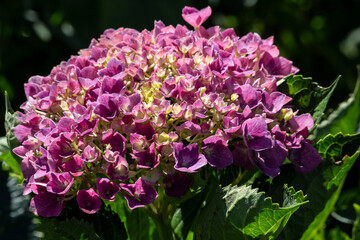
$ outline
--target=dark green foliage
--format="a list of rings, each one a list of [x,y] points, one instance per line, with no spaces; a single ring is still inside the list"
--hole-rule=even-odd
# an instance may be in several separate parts
[[[288,96],[292,97],[292,104],[296,106],[294,107],[299,110],[300,113],[312,113],[314,120],[315,125],[319,123],[326,108],[328,102],[340,78],[339,76],[329,87],[325,88],[321,87],[317,83],[313,82],[311,78],[305,78],[300,75],[289,75],[283,79],[278,89],[280,91],[287,94]]]
[[[10,102],[6,91],[5,93],[5,128],[7,141],[9,150],[13,149],[19,145],[19,143],[12,129],[21,122],[17,119],[17,114],[13,112],[13,111],[10,104]],[[13,156],[19,163],[21,162],[21,158],[14,154],[13,154],[11,150],[10,152]]]
[[[77,205],[76,201],[75,199],[68,202],[67,206],[60,215],[59,217],[53,218],[47,218],[39,217],[38,231],[43,232],[45,236],[45,239],[65,239],[72,239],[76,240],[81,239],[90,239],[88,240],[97,239],[105,240],[120,239],[128,239],[124,225],[117,214],[107,207],[102,207],[100,211],[94,214],[87,214],[81,211]]]
[[[357,82],[355,88],[353,92],[347,100],[342,103],[340,103],[338,108],[330,114],[328,118],[321,122],[317,128],[314,133],[314,138],[318,139],[323,137],[329,133],[334,134],[341,132],[345,134],[349,134],[359,132],[360,120],[360,66],[358,66],[358,77]]]
[[[283,204],[281,208],[279,204],[273,203],[271,198],[266,198],[264,193],[247,186],[233,187],[229,186],[222,189],[218,189],[209,199],[206,205],[201,211],[195,226],[194,233],[197,239],[253,239],[251,238],[264,239],[275,238],[280,232],[286,224],[292,214],[302,205],[306,203],[305,198],[301,191],[297,192],[292,188],[285,186]]]

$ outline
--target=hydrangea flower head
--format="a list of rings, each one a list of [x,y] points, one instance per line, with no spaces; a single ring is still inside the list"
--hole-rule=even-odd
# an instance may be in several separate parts
[[[98,40],[93,39],[87,49],[54,67],[48,76],[33,76],[25,85],[26,102],[21,106],[23,113],[19,113],[20,124],[13,129],[20,143],[13,151],[23,159],[21,166],[25,179],[25,194],[32,194],[31,209],[37,214],[43,216],[56,216],[60,214],[66,201],[76,197],[80,210],[90,214],[97,212],[101,207],[101,201],[113,201],[117,194],[123,195],[131,209],[151,204],[158,196],[157,190],[164,188],[168,196],[178,198],[187,193],[193,181],[193,175],[205,168],[225,169],[233,164],[246,169],[256,167],[270,177],[277,176],[285,159],[289,158],[299,172],[309,172],[319,164],[321,157],[306,138],[314,122],[309,114],[298,115],[288,104],[291,98],[277,91],[277,82],[284,77],[299,71],[290,61],[280,56],[272,37],[263,40],[257,33],[250,33],[242,37],[237,36],[232,28],[223,30],[216,26],[206,29],[202,25],[211,15],[211,7],[199,10],[186,6],[181,15],[193,28],[182,25],[166,26],[162,21],[155,21],[153,31],[123,28],[106,30]],[[95,178],[96,174],[101,174],[102,178]]]

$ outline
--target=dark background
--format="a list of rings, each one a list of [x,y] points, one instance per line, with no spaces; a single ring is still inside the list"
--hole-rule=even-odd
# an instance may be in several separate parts
[[[354,88],[356,76],[356,64],[360,63],[360,17],[360,0],[339,1],[333,0],[210,0],[187,1],[183,0],[170,1],[160,0],[96,0],[92,1],[86,0],[0,0],[0,105],[4,106],[4,90],[8,92],[12,105],[16,111],[25,100],[23,85],[32,75],[48,75],[54,66],[74,55],[82,48],[87,48],[92,38],[97,38],[106,28],[130,27],[140,31],[145,28],[152,30],[154,20],[161,20],[167,25],[185,24],[181,16],[182,9],[185,5],[202,8],[208,5],[212,6],[213,14],[204,26],[220,25],[223,29],[233,27],[239,36],[256,31],[263,38],[274,36],[281,55],[293,61],[300,70],[300,74],[311,77],[322,86],[328,86],[339,75],[343,76],[330,102],[329,111],[346,98]],[[5,230],[4,226],[10,229],[20,223],[13,219],[9,221],[8,217],[11,210],[9,197],[1,197],[0,224],[0,239]],[[9,183],[6,187],[7,173],[0,170],[2,196],[10,196]],[[350,185],[358,185],[358,178],[351,178]],[[0,106],[0,119],[3,123],[4,108]],[[357,165],[356,170],[352,175],[356,176],[360,169]],[[0,136],[4,135],[4,129],[0,128]],[[30,218],[25,218],[25,225]]]

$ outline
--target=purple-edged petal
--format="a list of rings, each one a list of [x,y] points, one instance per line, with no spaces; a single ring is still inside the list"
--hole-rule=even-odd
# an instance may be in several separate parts
[[[48,151],[54,160],[58,160],[62,158],[72,157],[71,156],[76,152],[72,149],[71,142],[62,134],[52,142],[48,148]]]
[[[77,196],[77,202],[79,206],[80,209],[84,212],[89,214],[93,214],[100,210],[102,204],[98,194],[97,194],[93,188],[91,188],[87,190],[83,189],[78,191]]]
[[[124,71],[125,67],[122,61],[119,60],[115,58],[111,58],[107,64],[106,68],[101,70],[100,70],[98,74],[101,76],[114,76]]]
[[[155,168],[159,165],[160,161],[160,156],[159,154],[156,156],[154,148],[155,147],[155,143],[152,143],[151,145],[146,151],[142,152],[138,152],[133,154],[138,160],[137,166],[140,168]]]
[[[193,179],[186,173],[178,171],[168,174],[165,178],[164,176],[163,182],[165,185],[165,193],[169,196],[179,198],[188,192],[193,181]]]
[[[182,136],[191,136],[195,135],[201,131],[201,127],[197,124],[194,123],[190,121],[186,121],[186,122],[182,124],[178,127],[176,127],[177,132]]]
[[[212,136],[203,140],[202,149],[207,161],[211,166],[216,168],[217,169],[223,169],[232,164],[233,162],[233,156],[231,152],[228,148],[226,142],[223,141],[220,137],[216,136]]]
[[[78,155],[76,155],[62,165],[62,167],[63,171],[68,172],[69,172],[74,176],[78,176],[82,175],[83,171],[82,171],[84,167],[84,160]]]
[[[133,184],[120,184],[120,186],[123,190],[127,192],[124,196],[127,202],[130,209],[134,209],[140,207],[142,207],[151,203],[156,199],[158,195],[157,193],[152,186],[148,185],[141,177]]]
[[[73,184],[74,180],[69,173],[65,172],[66,173],[50,173],[49,177],[49,181],[46,186],[47,187],[47,191],[52,193],[61,195],[62,194],[66,194],[66,192],[70,189]]]
[[[106,178],[97,178],[96,181],[97,189],[99,193],[100,197],[101,197],[106,200],[110,201],[114,201],[117,193],[120,191],[120,187],[115,183]]]
[[[111,150],[115,152],[116,151],[120,153],[120,155],[122,155],[126,154],[126,138],[118,132],[113,133],[112,129],[110,129],[101,136],[101,141],[105,144],[110,144],[111,148]]]
[[[100,159],[101,154],[98,149],[94,148],[96,147],[92,147],[89,145],[87,145],[84,150],[81,156],[84,161],[89,162],[94,162]]]
[[[116,99],[112,96],[108,94],[102,94],[98,99],[98,103],[95,108],[93,112],[96,115],[105,121],[109,122],[110,121],[116,117],[118,113],[118,104]]]
[[[59,216],[59,215],[64,207],[64,195],[59,195],[47,192],[38,192],[40,193],[36,195],[31,199],[30,206],[30,210],[31,210],[36,214],[43,217],[54,217]]]
[[[137,151],[141,152],[145,150],[145,149],[148,145],[148,142],[145,136],[140,135],[135,133],[131,133],[130,136],[130,142],[132,146],[133,150],[133,151]]]
[[[109,177],[114,180],[121,180],[123,181],[127,179],[128,177],[128,164],[125,158],[124,158],[118,154],[116,156],[115,154],[115,159],[114,163],[110,164],[106,172]]]
[[[191,172],[189,173],[195,172],[200,168],[206,165],[207,161],[204,155],[203,154],[199,154],[198,145],[195,143],[184,147],[182,143],[175,143],[177,142],[173,143],[173,150],[174,148],[173,155],[175,160],[175,164],[174,168],[178,170],[178,171],[187,172]]]
[[[303,173],[306,173],[311,171],[321,163],[322,159],[322,158],[316,149],[307,141],[302,141],[301,144],[301,148],[298,149],[294,149],[290,150],[290,159],[293,163],[295,167],[296,170]]]

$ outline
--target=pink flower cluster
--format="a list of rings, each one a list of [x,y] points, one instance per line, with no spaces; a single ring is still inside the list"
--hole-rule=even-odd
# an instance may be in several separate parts
[[[183,19],[194,27],[195,31],[190,30],[185,26],[166,26],[161,22],[156,22],[153,30],[139,32],[133,29],[106,30],[99,40],[92,40],[90,46],[68,60],[53,68],[49,76],[33,76],[25,86],[27,101],[21,106],[25,113],[18,113],[22,123],[13,129],[21,145],[12,151],[23,158],[21,166],[25,180],[24,194],[32,194],[31,209],[37,214],[43,216],[56,216],[60,214],[66,201],[75,197],[81,210],[89,214],[97,212],[101,208],[102,200],[114,201],[117,194],[125,197],[130,209],[147,205],[154,201],[160,188],[164,188],[166,194],[172,197],[179,197],[188,192],[193,180],[193,175],[206,165],[219,169],[235,164],[245,169],[256,167],[272,178],[280,173],[280,168],[287,156],[299,171],[308,172],[321,162],[321,158],[306,137],[314,122],[309,114],[298,115],[287,105],[291,99],[283,93],[277,92],[277,81],[298,71],[289,60],[279,56],[279,50],[273,43],[273,37],[263,40],[256,34],[251,33],[239,38],[232,29],[222,30],[217,26],[206,29],[201,25],[211,14],[210,7],[200,10],[186,6],[183,10]]]

